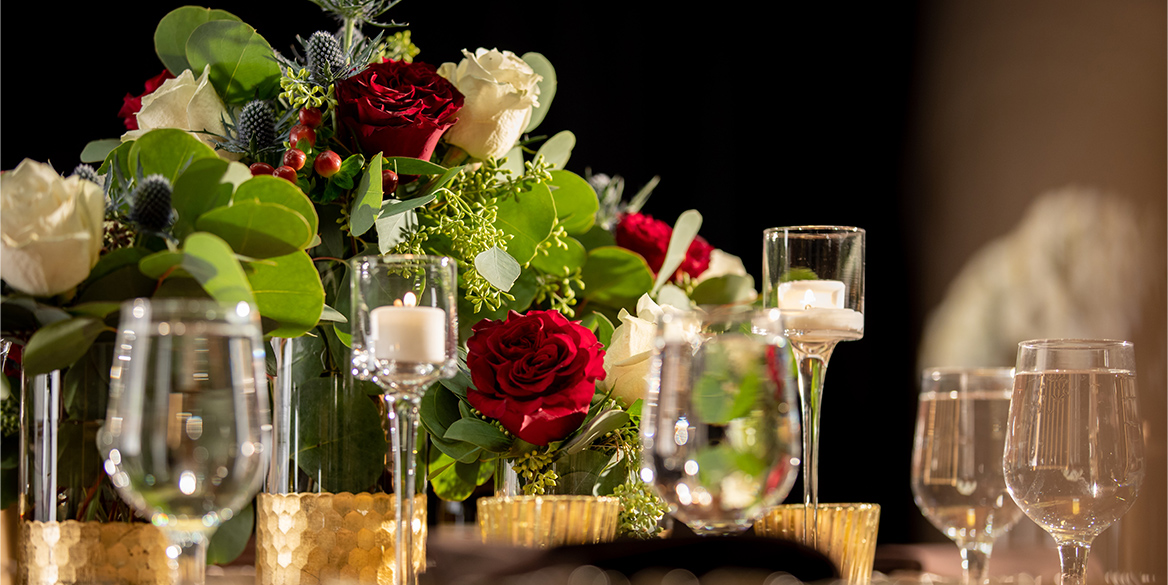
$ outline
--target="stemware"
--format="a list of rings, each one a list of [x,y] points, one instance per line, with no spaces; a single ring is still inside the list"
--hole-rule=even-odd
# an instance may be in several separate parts
[[[174,584],[200,584],[204,582],[207,541],[219,526],[247,504],[260,488],[270,450],[271,428],[259,314],[247,302],[230,305],[195,299],[134,299],[123,303],[115,357],[110,374],[110,395],[106,419],[98,434],[97,443],[105,458],[104,466],[120,496],[138,512],[164,531],[170,543],[167,549]]]
[[[822,407],[823,384],[831,354],[839,341],[861,339],[864,329],[865,230],[859,228],[836,226],[773,227],[764,231],[763,300],[765,307],[778,307],[783,313],[786,334],[798,359],[798,387],[802,408],[804,505],[813,513],[805,516],[805,528],[813,547],[817,540],[819,419]]]
[[[456,264],[448,257],[405,255],[357,257],[349,261],[352,271],[352,369],[354,377],[372,381],[382,389],[388,402],[392,447],[396,521],[395,536],[396,569],[393,580],[400,585],[415,585],[413,506],[415,493],[416,439],[419,403],[426,388],[435,381],[455,375],[457,360]]]
[[[995,539],[1005,533],[1020,519],[1022,514],[1007,493],[1001,461],[1005,445],[1006,425],[1013,382],[1013,368],[927,368],[922,373],[911,470],[912,490],[917,505],[928,520],[957,544],[961,551],[964,585],[978,585],[987,582],[989,561]]]
[[[747,529],[764,509],[781,501],[792,488],[799,461],[799,425],[795,407],[793,356],[782,332],[780,311],[722,307],[708,311],[666,313],[660,320],[656,336],[652,380],[644,405],[641,433],[643,449],[642,480],[655,484],[674,510],[673,515],[700,535],[730,534]]]
[[[1127,512],[1136,498],[1145,473],[1141,424],[1137,406],[1134,348],[1130,341],[1050,339],[1025,341],[1019,345],[1003,462],[1006,484],[1012,498],[1025,513],[1055,539],[1060,555],[1063,585],[1081,585],[1085,580],[1089,549],[1094,538]]]

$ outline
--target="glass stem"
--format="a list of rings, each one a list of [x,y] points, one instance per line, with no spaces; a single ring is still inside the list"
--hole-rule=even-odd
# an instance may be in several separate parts
[[[818,504],[818,466],[819,426],[823,385],[827,367],[833,345],[812,353],[808,352],[796,345],[796,352],[799,362],[798,388],[802,406],[803,478],[805,512],[804,517],[804,542],[813,548],[817,548]]]
[[[414,532],[413,528],[416,464],[416,432],[419,402],[415,392],[398,395],[388,395],[391,438],[394,457],[394,482],[396,523],[395,528],[395,556],[394,585],[417,585],[417,575],[414,563]]]
[[[1058,543],[1061,567],[1061,578],[1060,585],[1085,585],[1086,581],[1088,555],[1091,545],[1067,541]]]
[[[988,571],[990,554],[992,550],[992,545],[985,545],[973,544],[961,547],[961,553],[963,573],[963,585],[981,585],[988,582]]]
[[[175,531],[167,534],[170,544],[167,549],[168,565],[171,576],[170,583],[177,585],[201,585],[205,584],[206,550],[209,535],[199,532],[181,532]]]

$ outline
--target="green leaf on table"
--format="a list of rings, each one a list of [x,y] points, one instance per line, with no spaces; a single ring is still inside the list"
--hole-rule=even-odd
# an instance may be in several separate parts
[[[614,246],[598,247],[590,251],[582,273],[587,287],[584,292],[584,298],[603,304],[614,306],[632,305],[642,294],[648,293],[653,284],[652,272],[643,257],[629,250]]]
[[[610,344],[612,335],[615,329],[614,325],[605,315],[596,312],[592,312],[581,318],[581,325],[591,330],[596,336],[598,341],[606,347]]]
[[[535,130],[541,123],[549,110],[557,89],[557,80],[555,70],[550,61],[540,53],[534,52],[528,52],[521,57],[541,78],[537,85],[539,89],[538,106],[532,109],[531,119],[523,133],[529,133]]]
[[[109,154],[111,152],[120,146],[123,142],[118,138],[91,140],[83,149],[79,159],[82,163],[92,163],[104,161]]]
[[[207,158],[219,158],[214,150],[186,131],[173,128],[163,128],[148,131],[133,142],[129,152],[129,168],[136,173],[140,166],[143,176],[161,173],[173,186],[181,172],[195,161]]]
[[[307,252],[297,251],[287,255],[273,258],[263,262],[249,263],[252,270],[247,279],[254,294],[255,303],[265,322],[265,335],[284,337],[297,337],[318,324],[324,305],[324,292],[320,276]]]
[[[260,175],[253,177],[238,185],[232,199],[233,205],[251,199],[267,203],[274,203],[288,207],[303,216],[309,225],[310,231],[316,233],[320,226],[319,218],[314,204],[299,188],[288,181],[271,176]]]
[[[262,259],[286,255],[306,248],[315,235],[303,215],[283,205],[255,200],[240,201],[233,205],[215,208],[201,215],[198,219],[195,226],[199,231],[213,233],[227,242],[236,253],[253,258]]]
[[[503,200],[498,203],[495,226],[513,237],[507,244],[507,252],[522,265],[526,265],[534,257],[537,245],[542,242],[550,235],[555,223],[556,215],[555,205],[549,188],[543,184],[538,184],[530,191]]]
[[[728,274],[703,280],[695,287],[690,296],[696,304],[722,305],[749,301],[756,296],[753,278],[749,275]]]
[[[381,155],[375,155],[370,162],[352,198],[353,204],[350,215],[350,231],[355,236],[361,236],[372,227],[382,207],[382,159]]]
[[[697,235],[702,223],[702,217],[700,213],[691,209],[682,213],[675,224],[665,257],[653,288],[654,293],[660,289],[665,283],[669,281],[685,259],[689,246]]]
[[[270,45],[255,29],[243,22],[227,20],[213,20],[198,26],[187,38],[185,52],[192,72],[202,72],[206,66],[210,66],[209,78],[217,93],[226,104],[242,104],[254,99],[271,99],[278,93],[281,73]]]
[[[240,556],[244,550],[254,531],[255,517],[253,504],[249,502],[246,506],[218,527],[212,535],[207,545],[207,563],[220,565],[230,563]]]
[[[572,132],[565,130],[556,134],[546,141],[537,151],[537,155],[542,155],[545,161],[557,169],[561,169],[565,168],[570,157],[576,142],[576,138]]]
[[[438,165],[426,160],[408,157],[381,157],[385,162],[382,168],[393,170],[400,175],[438,175],[447,172],[447,168]]]
[[[564,275],[569,274],[582,267],[586,261],[588,253],[583,244],[574,238],[569,236],[559,239],[565,246],[553,245],[537,253],[531,262],[531,266],[549,274]]]
[[[32,375],[48,373],[53,370],[62,369],[74,363],[86,353],[93,342],[106,328],[102,320],[94,317],[82,316],[46,325],[35,332],[24,349],[22,367],[26,373]]]
[[[595,223],[595,215],[599,208],[599,198],[590,184],[580,176],[565,170],[551,170],[552,179],[550,184],[556,210],[558,222],[564,229],[567,234],[573,236],[587,233]]]
[[[257,300],[243,268],[229,245],[219,237],[209,233],[197,232],[187,237],[183,246],[181,267],[197,281],[209,295],[219,302],[229,304],[244,302],[256,305]]]
[[[213,209],[230,204],[236,188],[252,178],[249,168],[241,163],[227,161],[217,158],[206,158],[193,161],[173,185],[172,204],[178,216],[170,232],[177,238],[184,238],[195,230],[195,223],[200,216]]]
[[[320,478],[322,490],[335,493],[366,491],[383,471],[387,447],[380,411],[376,402],[380,397],[371,397],[354,387],[348,388],[337,378],[323,377],[306,380],[300,384],[297,426],[296,431],[299,442],[296,446],[299,465],[303,471],[313,478]]]
[[[156,28],[154,35],[155,50],[163,64],[172,74],[177,76],[184,70],[192,68],[187,60],[186,51],[187,41],[196,28],[212,20],[240,20],[235,16],[223,10],[217,10],[195,6],[184,6],[171,11],[163,17]]]
[[[521,266],[511,255],[496,246],[492,247],[476,255],[474,262],[475,269],[493,286],[503,291],[509,291],[522,272]]]

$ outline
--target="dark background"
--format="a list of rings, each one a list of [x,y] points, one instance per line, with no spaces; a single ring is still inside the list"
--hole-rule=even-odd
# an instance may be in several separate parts
[[[389,12],[393,20],[408,23],[423,62],[460,61],[463,47],[543,53],[555,67],[560,86],[539,134],[571,130],[578,140],[568,169],[622,175],[628,198],[656,174],[662,181],[643,211],[672,224],[683,210],[696,208],[705,216],[701,234],[713,245],[741,257],[757,282],[761,275],[761,232],[768,227],[817,223],[860,226],[867,230],[866,334],[863,340],[841,344],[834,354],[826,384],[821,451],[821,502],[877,502],[883,506],[880,542],[908,542],[940,536],[921,529],[908,484],[916,399],[914,361],[922,316],[909,246],[902,172],[919,35],[917,3],[777,5],[736,0],[679,8],[679,3],[614,1],[441,3],[406,0]],[[163,70],[153,50],[153,30],[159,19],[182,3],[170,0],[137,4],[80,3],[54,19],[51,32],[6,4],[0,19],[0,169],[12,169],[25,157],[49,163],[68,174],[88,140],[120,136],[124,128],[116,115],[125,93],[142,94],[144,81]],[[233,12],[287,55],[296,37],[337,26],[307,0],[246,0],[208,5]],[[802,487],[797,483],[789,500],[798,501]]]

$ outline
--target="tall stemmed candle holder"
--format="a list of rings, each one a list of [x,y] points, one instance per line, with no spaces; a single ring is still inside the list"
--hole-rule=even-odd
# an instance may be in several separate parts
[[[862,339],[864,327],[865,230],[859,228],[835,226],[774,227],[764,231],[763,299],[765,308],[777,307],[783,312],[785,332],[791,343],[799,363],[798,380],[802,407],[804,503],[814,513],[805,515],[805,533],[811,536],[809,542],[814,547],[816,543],[818,492],[818,460],[819,426],[823,385],[829,360],[838,341]]]
[[[415,442],[419,403],[427,387],[437,380],[453,376],[456,370],[457,334],[456,299],[457,282],[455,261],[446,257],[394,255],[358,257],[350,260],[352,271],[352,364],[354,377],[372,381],[382,388],[388,400],[392,447],[396,521],[395,538],[396,566],[394,581],[396,585],[415,585],[417,581],[414,560],[413,530],[416,450]]]

